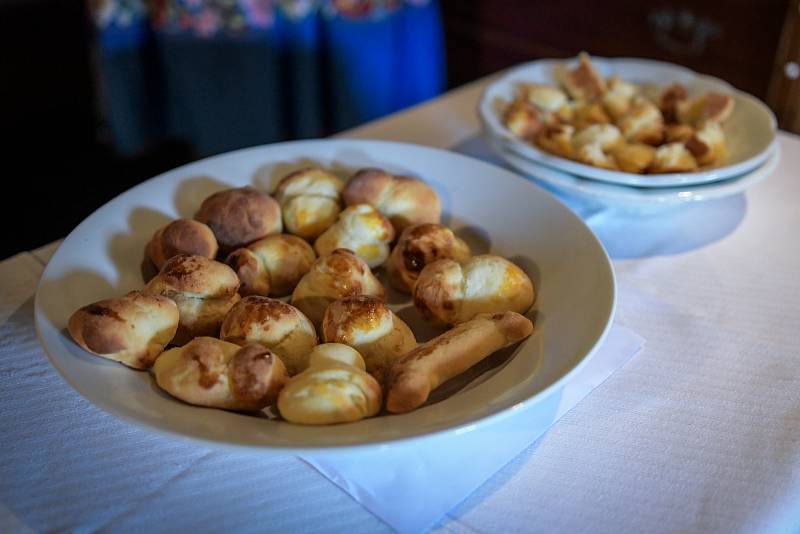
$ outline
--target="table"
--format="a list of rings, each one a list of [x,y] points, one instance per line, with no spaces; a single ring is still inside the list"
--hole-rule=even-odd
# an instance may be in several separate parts
[[[612,258],[618,279],[618,321],[648,340],[644,350],[563,418],[552,429],[443,518],[437,530],[445,532],[544,531],[638,532],[645,531],[797,531],[800,527],[800,352],[795,341],[800,327],[800,138],[780,133],[782,159],[775,174],[745,194],[650,217],[573,206],[600,237]],[[339,489],[292,456],[260,457],[196,446],[179,459],[168,452],[186,444],[169,438],[157,438],[97,411],[62,382],[38,346],[32,324],[32,288],[58,243],[0,262],[0,429],[0,531],[83,530],[230,530],[375,532],[389,529]],[[346,136],[406,141],[450,149],[495,161],[480,136],[475,107],[486,80],[481,80],[421,105],[348,132]],[[214,482],[241,477],[241,486],[227,484],[225,496],[214,493]],[[86,428],[69,422],[85,413],[94,413],[95,424]],[[87,461],[84,455],[97,450],[108,451]],[[31,391],[41,400],[30,402]]]

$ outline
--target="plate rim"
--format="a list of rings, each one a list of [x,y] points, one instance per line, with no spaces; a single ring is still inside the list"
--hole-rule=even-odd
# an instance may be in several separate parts
[[[216,447],[276,453],[290,453],[297,454],[370,449],[378,447],[399,446],[410,443],[469,433],[478,428],[484,428],[517,413],[533,408],[559,389],[594,357],[613,326],[617,305],[617,281],[612,262],[603,243],[590,227],[558,198],[550,192],[515,172],[484,160],[449,150],[412,143],[360,138],[296,140],[252,146],[207,157],[173,168],[147,179],[117,195],[104,203],[87,216],[69,232],[47,263],[37,284],[34,300],[34,323],[38,341],[51,364],[72,389],[96,408],[146,431]],[[47,341],[43,329],[45,323],[56,328],[45,315],[42,308],[42,287],[49,269],[56,263],[66,244],[76,237],[83,225],[88,224],[98,211],[132,191],[156,182],[171,180],[170,173],[196,165],[200,165],[217,158],[229,158],[245,152],[292,145],[310,145],[315,144],[366,144],[376,148],[397,146],[439,154],[448,157],[460,158],[528,183],[557,204],[562,211],[581,226],[601,253],[604,269],[610,281],[605,323],[601,332],[595,337],[589,349],[570,370],[540,391],[512,406],[506,407],[478,418],[431,431],[406,436],[355,443],[308,445],[293,447],[260,443],[239,443],[183,433],[176,430],[151,424],[92,398],[92,394],[85,392],[86,388],[75,383],[72,377],[61,368]]]
[[[544,64],[562,64],[577,61],[577,56],[566,58],[544,58],[518,64],[505,70],[482,90],[477,106],[477,113],[483,130],[504,145],[518,146],[526,153],[525,157],[562,172],[573,174],[582,178],[617,185],[651,188],[702,185],[725,180],[754,169],[767,160],[767,153],[777,141],[778,124],[776,116],[766,104],[755,96],[741,90],[722,79],[695,71],[687,67],[673,63],[646,58],[628,57],[608,57],[591,55],[592,59],[608,63],[643,64],[655,67],[673,70],[680,70],[698,80],[706,80],[725,87],[738,98],[749,101],[769,118],[771,138],[763,150],[747,159],[734,164],[701,171],[648,175],[644,179],[640,174],[603,169],[561,157],[544,151],[533,145],[523,142],[508,132],[494,112],[488,95],[499,87],[510,83],[510,78],[522,71]]]

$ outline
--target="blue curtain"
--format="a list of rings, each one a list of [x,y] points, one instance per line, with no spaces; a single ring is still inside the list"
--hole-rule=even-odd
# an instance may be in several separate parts
[[[327,0],[160,0],[93,0],[92,7],[98,33],[99,61],[107,120],[114,143],[121,152],[134,153],[168,137],[189,141],[199,154],[206,155],[285,139],[319,137],[384,115],[440,94],[445,84],[444,48],[439,6],[435,0]]]

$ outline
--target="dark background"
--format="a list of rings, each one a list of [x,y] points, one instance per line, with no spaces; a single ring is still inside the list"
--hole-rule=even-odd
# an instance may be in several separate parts
[[[6,185],[8,193],[2,222],[5,232],[0,258],[63,238],[74,226],[103,203],[141,181],[198,157],[192,147],[178,140],[163,142],[141,153],[124,157],[116,155],[105,128],[95,69],[92,26],[83,0],[10,0],[0,5],[0,39],[3,79],[0,85],[0,112],[7,134]],[[445,28],[449,87],[454,87],[509,66],[541,57],[570,57],[582,50],[601,56],[649,57],[673,62],[723,78],[739,88],[766,100],[775,72],[781,34],[790,4],[787,0],[666,2],[568,0],[556,1],[492,0],[440,0]]]

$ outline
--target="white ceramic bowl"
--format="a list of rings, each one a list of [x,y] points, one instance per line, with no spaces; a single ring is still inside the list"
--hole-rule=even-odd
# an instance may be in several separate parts
[[[479,103],[479,115],[487,135],[493,138],[499,148],[512,150],[519,156],[549,167],[584,178],[617,184],[644,187],[668,187],[703,184],[723,180],[746,173],[764,163],[776,141],[777,122],[771,110],[758,99],[734,88],[720,79],[700,74],[678,65],[643,59],[592,57],[592,61],[603,78],[616,74],[624,80],[645,86],[645,92],[657,96],[662,89],[676,82],[686,86],[691,96],[712,90],[732,95],[735,102],[734,114],[723,124],[728,154],[722,165],[694,172],[645,175],[603,169],[556,156],[518,138],[502,122],[503,104],[511,101],[519,83],[534,83],[554,85],[558,70],[573,67],[577,60],[538,60],[513,68],[486,88]]]
[[[477,160],[441,150],[389,142],[348,140],[326,140],[284,143],[242,150],[189,164],[142,183],[104,205],[72,231],[49,262],[37,291],[34,314],[40,340],[51,361],[71,386],[101,409],[150,429],[217,443],[296,452],[334,448],[369,446],[451,433],[468,432],[523,407],[531,407],[552,392],[593,353],[610,327],[615,303],[614,274],[604,250],[588,227],[546,191],[515,174]],[[346,176],[359,167],[376,166],[425,179],[441,194],[447,222],[479,252],[490,250],[513,259],[532,277],[539,293],[531,315],[536,321],[536,333],[513,349],[490,357],[494,368],[475,383],[443,400],[404,415],[378,417],[351,424],[322,427],[297,426],[279,420],[187,405],[160,392],[147,372],[137,372],[85,352],[71,340],[65,328],[71,312],[98,299],[116,296],[143,285],[139,270],[145,244],[156,229],[175,217],[191,217],[205,197],[220,189],[251,184],[269,191],[283,174],[307,164],[317,164]],[[409,303],[394,296],[390,302],[423,338],[429,337]]]

